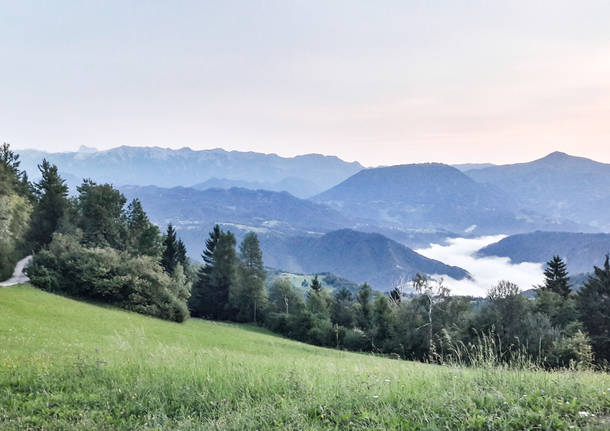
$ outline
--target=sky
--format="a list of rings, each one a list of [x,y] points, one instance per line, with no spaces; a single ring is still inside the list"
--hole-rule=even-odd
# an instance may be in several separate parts
[[[445,244],[432,244],[426,248],[417,250],[417,252],[429,258],[436,259],[450,265],[455,265],[467,270],[471,275],[471,279],[455,280],[447,276],[443,276],[444,285],[449,288],[452,294],[485,297],[490,288],[497,285],[499,281],[508,280],[518,285],[522,291],[527,290],[542,284],[544,280],[543,271],[544,263],[535,263],[525,262],[517,264],[512,263],[509,258],[501,257],[477,257],[475,252],[482,248],[503,239],[506,235],[494,235],[477,238],[448,238]],[[438,280],[441,276],[437,275],[432,277]]]
[[[610,163],[610,1],[406,1],[312,0],[134,1],[124,0],[86,1],[0,1],[0,139],[17,148],[36,148],[51,151],[72,151],[83,145],[104,149],[122,145],[209,148],[275,153],[286,156],[308,153],[331,154],[369,166],[430,161],[450,163],[479,162],[508,163],[533,160],[557,150]]]

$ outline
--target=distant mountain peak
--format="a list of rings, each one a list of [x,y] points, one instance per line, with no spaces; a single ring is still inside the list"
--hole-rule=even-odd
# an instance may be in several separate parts
[[[569,154],[559,151],[556,151],[552,152],[546,156],[541,159],[546,159],[550,160],[555,159],[563,159],[570,158],[574,157],[569,155]]]
[[[94,153],[99,151],[97,148],[93,147],[89,147],[85,145],[81,145],[78,149],[77,152],[82,153]]]

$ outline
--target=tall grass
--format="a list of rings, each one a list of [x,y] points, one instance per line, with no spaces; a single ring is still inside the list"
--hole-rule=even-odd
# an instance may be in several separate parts
[[[258,328],[192,319],[180,325],[126,312],[82,303],[25,287],[0,289],[0,429],[75,430],[147,430],[170,429],[184,430],[349,429],[443,430],[604,429],[601,417],[610,410],[610,375],[589,371],[546,372],[535,368],[510,369],[492,365],[493,344],[468,358],[487,365],[483,368],[421,364],[315,347],[278,337]]]

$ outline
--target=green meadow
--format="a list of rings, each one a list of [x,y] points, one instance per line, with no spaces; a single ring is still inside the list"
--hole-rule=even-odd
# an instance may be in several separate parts
[[[542,370],[524,370],[430,365],[314,347],[282,338],[255,327],[191,319],[181,325],[111,308],[66,299],[25,285],[0,289],[0,430],[281,430],[345,429],[448,430],[561,430],[578,429],[601,430],[610,428],[610,375],[591,371],[546,372]]]

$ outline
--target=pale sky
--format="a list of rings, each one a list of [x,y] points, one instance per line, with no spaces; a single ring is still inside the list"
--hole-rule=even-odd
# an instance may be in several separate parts
[[[402,1],[288,1],[175,1],[52,1],[0,1],[0,138],[14,147],[66,151],[85,145],[105,149],[121,145],[231,149],[291,155],[315,152],[359,161],[367,166],[428,161],[505,163],[535,159],[557,150],[610,163],[610,1]]]

